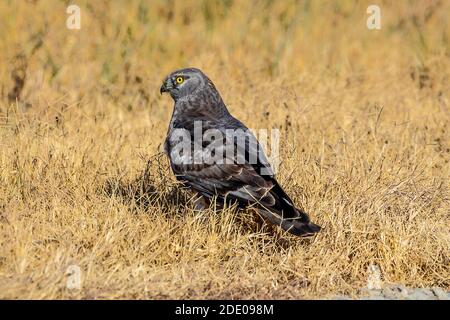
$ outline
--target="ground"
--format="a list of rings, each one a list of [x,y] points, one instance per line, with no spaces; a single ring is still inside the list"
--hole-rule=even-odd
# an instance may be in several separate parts
[[[368,1],[257,1],[78,1],[81,11],[81,30],[66,29],[67,10],[63,1],[1,1],[0,12],[0,298],[75,299],[257,298],[261,299],[359,297],[363,288],[374,285],[379,291],[393,284],[414,288],[438,288],[449,291],[450,161],[450,27],[448,20],[450,1],[381,1],[381,30],[369,30],[366,25]],[[201,68],[214,82],[232,113],[252,129],[280,129],[278,180],[299,207],[303,207],[324,230],[311,239],[300,239],[262,224],[253,211],[239,212],[232,208],[194,212],[190,193],[175,182],[162,148],[172,109],[171,98],[159,94],[160,83],[170,71],[189,66]]]

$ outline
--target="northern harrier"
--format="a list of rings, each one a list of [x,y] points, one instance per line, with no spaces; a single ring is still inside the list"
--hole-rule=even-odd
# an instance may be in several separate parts
[[[169,92],[175,103],[164,148],[169,157],[171,166],[176,178],[197,193],[204,204],[209,203],[214,196],[218,205],[230,202],[242,207],[252,206],[266,219],[292,234],[300,236],[310,236],[322,229],[311,221],[305,212],[295,207],[292,201],[278,183],[263,151],[253,134],[238,120],[230,114],[214,84],[202,71],[194,68],[186,68],[174,72],[167,76],[160,89],[160,93]]]

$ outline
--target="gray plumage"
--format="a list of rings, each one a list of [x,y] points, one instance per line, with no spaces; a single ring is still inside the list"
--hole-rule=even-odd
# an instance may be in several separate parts
[[[216,203],[220,205],[226,202],[237,203],[239,207],[253,206],[265,219],[291,233],[300,236],[309,236],[319,231],[320,227],[310,222],[308,215],[294,206],[292,201],[278,183],[263,151],[256,139],[247,127],[229,113],[219,93],[209,78],[200,70],[193,68],[188,68],[175,71],[166,77],[159,92],[169,92],[175,103],[164,147],[169,157],[172,169],[177,179],[181,181],[201,196],[206,204],[215,196]],[[201,134],[211,131],[221,133],[223,138],[209,141],[205,141],[195,134],[196,124],[201,123]],[[179,152],[180,136],[188,137],[191,153]],[[224,155],[224,161],[209,161],[219,152]],[[201,161],[196,161],[196,156],[200,157]],[[244,139],[245,143],[240,143],[240,139]],[[232,137],[228,132],[235,132]],[[231,148],[235,148],[231,152],[227,152]]]

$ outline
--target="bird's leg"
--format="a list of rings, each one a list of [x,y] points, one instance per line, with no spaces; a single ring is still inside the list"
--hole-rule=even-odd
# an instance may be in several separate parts
[[[198,194],[197,198],[194,201],[194,210],[197,211],[203,211],[209,208],[210,203],[208,199],[203,196],[199,194]]]

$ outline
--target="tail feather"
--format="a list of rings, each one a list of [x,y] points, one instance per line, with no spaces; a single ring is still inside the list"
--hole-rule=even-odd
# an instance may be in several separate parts
[[[302,237],[312,236],[313,235],[321,230],[321,227],[309,221],[308,216],[304,213],[297,218],[282,218],[279,214],[269,211],[265,209],[259,209],[258,212],[266,219],[271,223],[279,226],[284,230],[294,235]]]
[[[268,207],[259,208],[260,214],[272,223],[280,226],[284,230],[292,234],[303,237],[309,236],[313,235],[321,230],[321,227],[311,222],[308,215],[304,211],[299,209],[294,206],[290,198],[275,180],[275,185],[270,194],[275,197],[276,201],[274,205],[268,208]]]
[[[294,235],[304,237],[313,235],[321,230],[321,227],[311,222],[303,223],[305,222],[287,221],[285,220],[281,225],[282,229]]]

